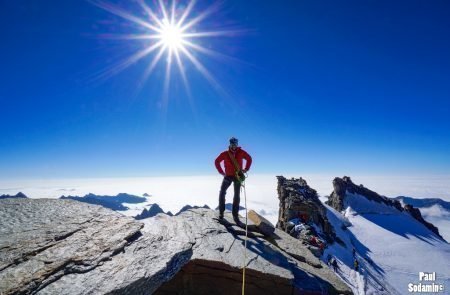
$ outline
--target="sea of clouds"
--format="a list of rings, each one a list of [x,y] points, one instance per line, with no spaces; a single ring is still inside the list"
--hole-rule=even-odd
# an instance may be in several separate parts
[[[141,196],[145,193],[150,195],[146,203],[138,204],[124,204],[131,209],[124,214],[133,216],[141,212],[143,207],[155,203],[159,204],[164,211],[175,213],[186,204],[202,206],[206,204],[213,209],[217,208],[219,190],[222,179],[221,175],[209,175],[207,176],[146,177],[122,178],[56,179],[0,180],[0,194],[15,194],[20,191],[24,193],[31,198],[58,198],[63,195],[83,196],[89,193],[100,195],[115,195],[119,193],[126,193]],[[352,177],[353,183],[362,184],[366,187],[388,197],[407,196],[418,198],[440,198],[450,202],[450,176],[429,176],[425,177],[413,176],[386,176],[363,175]],[[247,207],[260,213],[275,224],[278,216],[277,180],[275,175],[262,174],[256,175],[250,174],[245,187]],[[316,189],[322,200],[333,191],[332,181],[336,175],[299,174],[297,175],[284,175],[289,178],[302,176],[312,188]],[[425,213],[436,221],[441,218],[449,220],[448,211],[442,212],[437,209]],[[227,195],[227,203],[232,201],[232,188],[230,188]],[[242,192],[241,205],[245,206],[245,198]]]

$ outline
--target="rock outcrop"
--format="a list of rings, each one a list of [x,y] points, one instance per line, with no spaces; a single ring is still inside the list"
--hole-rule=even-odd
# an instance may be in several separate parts
[[[347,194],[349,193],[361,197],[365,198],[371,201],[377,202],[396,209],[401,212],[406,211],[414,218],[420,222],[443,240],[443,237],[439,233],[438,228],[423,219],[419,209],[406,203],[403,208],[399,198],[393,199],[383,196],[361,185],[354,184],[348,175],[342,178],[336,177],[333,181],[334,190],[326,203],[335,209],[340,212],[345,209],[344,207]]]
[[[69,200],[23,199],[5,199],[0,202],[0,294],[6,294],[174,294],[182,292],[186,294],[230,294],[240,292],[244,254],[244,237],[241,230],[232,225],[227,227],[216,220],[217,212],[201,208],[188,210],[174,217],[163,214],[139,222],[102,207]],[[246,253],[246,294],[351,294],[350,289],[315,257],[298,251],[295,258],[287,253],[295,252],[299,241],[276,229],[272,237],[267,240],[260,235],[249,235]],[[291,250],[284,251],[280,245],[290,243]],[[227,213],[225,218],[231,222],[231,216]]]
[[[335,233],[333,228],[326,215],[326,209],[319,199],[316,191],[308,186],[307,182],[303,178],[294,179],[296,178],[288,179],[282,176],[277,176],[278,180],[278,184],[279,212],[279,217],[277,227],[287,232],[293,233],[293,220],[302,230],[298,233],[297,237],[303,240],[304,243],[312,245],[311,250],[318,254],[317,249],[320,243],[319,239],[322,238],[329,243],[335,241]]]

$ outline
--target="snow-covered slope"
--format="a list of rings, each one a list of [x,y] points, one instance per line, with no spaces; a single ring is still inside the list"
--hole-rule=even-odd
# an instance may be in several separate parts
[[[368,200],[363,196],[347,193],[342,214],[327,206],[327,214],[336,231],[337,236],[345,243],[346,247],[336,243],[326,250],[324,257],[330,254],[336,257],[339,263],[338,273],[353,289],[356,294],[408,294],[408,284],[429,283],[442,284],[450,289],[450,245],[441,239],[419,222],[406,213],[384,204]],[[436,272],[436,281],[432,282],[419,281],[419,272]],[[356,251],[356,259],[359,263],[359,272],[353,270],[354,264],[353,247]],[[447,294],[445,290],[442,294]]]

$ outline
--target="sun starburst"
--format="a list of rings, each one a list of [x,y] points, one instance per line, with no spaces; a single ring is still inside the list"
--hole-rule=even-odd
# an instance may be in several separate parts
[[[220,85],[209,71],[193,53],[197,52],[211,56],[223,58],[225,55],[204,47],[197,43],[195,39],[222,36],[232,36],[236,34],[236,30],[202,31],[197,28],[202,21],[218,10],[218,4],[213,4],[201,12],[197,12],[195,17],[191,17],[196,1],[192,0],[183,8],[178,7],[180,2],[173,0],[164,4],[163,0],[158,0],[156,7],[152,7],[143,0],[137,0],[139,7],[146,14],[145,18],[140,17],[120,7],[101,0],[92,0],[93,4],[111,13],[135,24],[146,32],[142,34],[110,35],[106,37],[133,40],[150,40],[147,45],[124,60],[102,72],[101,76],[106,78],[118,73],[149,55],[153,56],[142,76],[139,86],[144,83],[161,60],[166,56],[166,71],[164,85],[164,93],[168,92],[170,81],[172,64],[174,58],[186,89],[189,93],[189,85],[184,64],[185,60],[191,62],[194,66],[216,90],[223,91]]]

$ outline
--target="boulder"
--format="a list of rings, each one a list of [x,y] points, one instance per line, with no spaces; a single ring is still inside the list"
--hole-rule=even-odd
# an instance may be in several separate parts
[[[247,214],[248,215],[248,219],[256,226],[261,233],[267,236],[269,236],[274,233],[275,229],[275,227],[266,219],[257,213],[253,210],[249,210]]]

